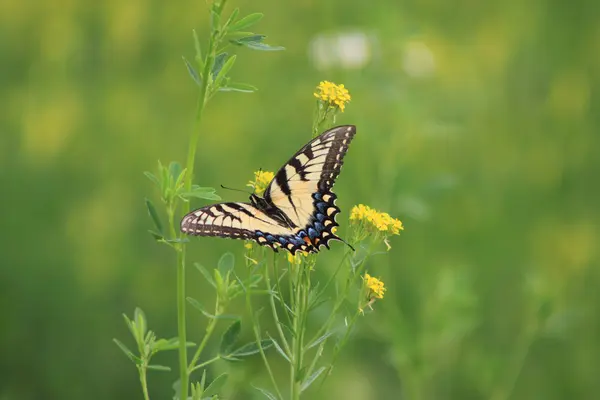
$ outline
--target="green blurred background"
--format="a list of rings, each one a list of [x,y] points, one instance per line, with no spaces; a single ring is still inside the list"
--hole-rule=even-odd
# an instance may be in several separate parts
[[[338,122],[355,124],[359,128],[337,186],[344,218],[353,204],[364,203],[403,219],[406,231],[392,241],[393,251],[369,264],[371,273],[384,279],[388,295],[364,319],[323,390],[306,398],[389,399],[592,399],[600,397],[600,309],[599,305],[600,127],[600,29],[598,4],[594,1],[352,1],[243,1],[229,1],[244,13],[263,12],[267,15],[255,31],[269,35],[268,42],[287,47],[285,52],[262,53],[241,48],[232,76],[261,88],[256,94],[220,94],[208,105],[198,152],[196,184],[243,187],[256,169],[275,170],[310,137],[314,86],[323,79],[346,84],[354,98]],[[143,307],[153,330],[163,337],[176,336],[175,267],[172,251],[155,243],[146,231],[151,225],[142,199],[158,197],[143,170],[155,170],[157,160],[184,162],[197,96],[180,56],[193,57],[192,28],[205,38],[208,22],[204,1],[165,2],[144,0],[91,2],[59,0],[52,2],[0,1],[1,90],[0,157],[2,250],[0,272],[0,399],[142,399],[135,369],[111,341],[115,336],[132,345],[120,313]],[[258,359],[237,365],[219,364],[211,372],[232,371],[232,383],[226,399],[258,398],[248,383],[268,384]],[[212,239],[193,240],[190,259],[212,267],[224,251],[242,252],[241,242]],[[150,389],[156,399],[171,398],[176,372],[150,374]],[[208,304],[214,296],[196,270],[189,269],[188,291]],[[343,250],[340,244],[324,257],[317,275],[324,278]],[[206,322],[190,311],[190,339],[197,341]],[[159,363],[175,366],[175,353],[156,356]],[[219,191],[226,200],[243,200],[243,194]]]

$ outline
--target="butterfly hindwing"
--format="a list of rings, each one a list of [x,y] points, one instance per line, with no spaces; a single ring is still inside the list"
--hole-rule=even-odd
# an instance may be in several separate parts
[[[333,128],[319,135],[298,151],[276,174],[274,178],[268,186],[262,199],[253,195],[252,203],[220,203],[195,210],[184,217],[181,223],[181,230],[186,234],[205,236],[215,236],[239,239],[254,240],[261,245],[268,246],[275,250],[282,247],[294,254],[298,251],[317,252],[323,246],[329,248],[329,240],[341,240],[335,235],[334,228],[338,226],[335,219],[340,210],[335,203],[337,196],[331,191],[339,173],[348,147],[356,132],[355,127],[350,125]]]

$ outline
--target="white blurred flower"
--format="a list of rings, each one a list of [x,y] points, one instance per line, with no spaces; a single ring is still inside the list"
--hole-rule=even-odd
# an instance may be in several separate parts
[[[340,67],[346,69],[359,69],[364,67],[370,60],[372,56],[372,42],[371,38],[361,31],[349,31],[330,34],[320,34],[314,37],[309,46],[309,54],[312,61],[316,68],[320,70],[336,67]]]

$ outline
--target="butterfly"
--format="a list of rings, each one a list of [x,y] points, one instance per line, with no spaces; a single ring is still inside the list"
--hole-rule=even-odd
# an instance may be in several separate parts
[[[346,125],[332,128],[320,134],[300,149],[276,174],[265,190],[262,197],[251,194],[249,203],[241,202],[225,202],[204,207],[191,212],[183,217],[180,226],[182,233],[200,236],[213,236],[256,241],[259,245],[271,247],[276,253],[280,247],[294,254],[298,251],[317,253],[324,245],[328,250],[330,240],[344,241],[335,234],[336,217],[340,210],[336,205],[336,197],[332,189],[343,163],[343,159],[356,132],[355,126]]]

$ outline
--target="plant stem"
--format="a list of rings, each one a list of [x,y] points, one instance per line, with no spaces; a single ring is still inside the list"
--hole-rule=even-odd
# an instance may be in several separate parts
[[[192,364],[190,364],[189,374],[190,374],[194,371],[207,366],[208,365],[219,360],[220,360],[221,357],[220,356],[216,356],[211,359],[204,362],[196,366],[192,366]]]
[[[139,375],[144,397],[145,400],[149,400],[149,394],[147,386],[146,370],[146,366],[144,365],[140,367],[139,368]]]
[[[269,363],[263,350],[261,340],[259,323],[253,310],[250,293],[249,291],[246,291],[246,301],[247,309],[250,315],[251,319],[253,323],[253,331],[257,345],[259,349],[259,352],[264,363],[272,383],[279,399],[283,399]]]
[[[179,353],[180,379],[181,389],[180,396],[182,400],[186,400],[188,395],[188,384],[189,376],[187,356],[186,337],[186,305],[185,282],[185,255],[186,247],[184,243],[181,243],[177,259],[177,299],[178,321]],[[198,100],[196,114],[195,126],[190,138],[186,167],[187,172],[185,177],[184,184],[186,191],[191,191],[194,174],[195,159],[198,142],[200,135],[200,127],[208,89],[211,82],[210,73],[214,59],[214,51],[216,35],[213,26],[213,31],[210,36],[208,52],[204,61],[204,66],[201,85]],[[190,202],[184,202],[183,209],[184,214],[188,213],[190,209]],[[219,15],[223,8],[225,1],[223,1],[218,9]],[[209,325],[211,333],[214,328],[214,320]],[[208,329],[207,327],[207,334],[203,339],[203,343],[207,343]],[[201,353],[201,348],[199,348],[195,354]]]
[[[268,287],[269,293],[269,300],[271,308],[276,327],[280,336],[280,339],[283,345],[287,355],[289,357],[291,354],[290,348],[284,333],[281,327],[275,303],[273,296],[271,292],[272,289],[269,276],[269,269],[267,264],[265,267],[265,281]],[[276,270],[277,258],[276,253],[273,253],[273,266]],[[279,295],[281,298],[281,291]]]
[[[206,329],[205,334],[193,357],[191,362],[190,362],[189,366],[186,366],[186,370],[188,375],[194,370],[196,369],[196,363],[200,357],[202,352],[206,346],[212,334],[217,323],[217,318],[212,318],[209,323]],[[215,315],[218,316],[219,314]]]
[[[293,324],[294,336],[292,342],[291,372],[290,393],[291,400],[298,400],[300,397],[300,386],[301,384],[299,374],[302,367],[302,327],[303,311],[302,313],[303,303],[301,293],[303,289],[303,277],[304,261],[301,264],[297,266],[298,272],[294,289],[295,300],[293,307],[294,312],[293,317]]]

